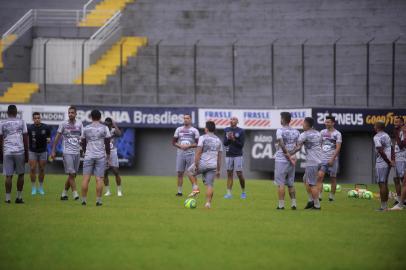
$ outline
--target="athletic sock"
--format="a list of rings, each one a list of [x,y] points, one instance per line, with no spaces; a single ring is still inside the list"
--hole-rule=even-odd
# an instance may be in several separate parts
[[[387,207],[387,202],[381,202],[381,207],[382,209],[386,209]]]
[[[313,198],[311,193],[308,193],[308,201],[311,202],[313,201]]]
[[[43,188],[43,182],[39,182],[39,187],[42,188]]]
[[[245,188],[240,189],[242,190],[242,193],[245,193]]]
[[[102,202],[101,197],[97,197],[96,200],[97,203],[101,203]]]
[[[317,200],[314,200],[314,207],[319,208],[320,208],[320,203],[319,199],[315,199]]]
[[[197,184],[193,184],[192,187],[193,190],[197,190],[198,189],[198,185]]]
[[[396,201],[399,202],[401,201],[401,197],[400,196],[396,196]]]
[[[233,195],[231,193],[231,189],[227,189],[227,195]]]
[[[117,191],[120,191],[121,193],[121,185],[118,185],[117,187]]]
[[[291,199],[291,204],[292,208],[294,205],[296,208],[296,199]]]
[[[67,190],[63,190],[61,197],[62,196],[63,197],[67,196]]]
[[[279,208],[284,208],[284,200],[279,200],[279,206],[278,204]]]
[[[178,186],[178,193],[182,193],[182,186]]]
[[[334,201],[334,197],[335,197],[333,193],[329,193],[329,199],[333,199]]]
[[[106,191],[106,192],[110,192],[110,186],[108,184],[106,187],[105,185]]]
[[[11,199],[11,193],[6,193],[6,201],[10,201]]]
[[[32,186],[32,188],[36,188],[36,182],[31,182]]]
[[[322,192],[320,192],[319,195],[319,200],[322,199]]]
[[[86,204],[87,200],[87,197],[85,196],[83,197],[82,198],[82,202],[85,202]]]
[[[21,199],[22,197],[22,191],[17,191],[17,199]]]

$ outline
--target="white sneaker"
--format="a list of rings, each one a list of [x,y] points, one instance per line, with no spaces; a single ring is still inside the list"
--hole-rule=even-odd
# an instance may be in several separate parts
[[[122,191],[118,191],[117,194],[118,197],[122,197],[123,196]]]
[[[205,205],[205,208],[210,209],[211,208],[211,204],[207,202]]]
[[[398,204],[396,205],[389,210],[393,211],[403,210],[403,207]]]
[[[109,189],[104,195],[105,196],[111,196],[111,193]]]

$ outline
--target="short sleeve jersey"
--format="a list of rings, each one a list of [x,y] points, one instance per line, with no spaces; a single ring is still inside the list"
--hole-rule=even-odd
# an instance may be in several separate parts
[[[197,146],[202,148],[202,153],[200,161],[200,166],[201,168],[210,169],[216,169],[217,167],[218,152],[222,152],[223,150],[222,142],[221,141],[216,135],[212,134],[205,134],[199,138],[198,144]]]
[[[377,150],[377,148],[383,147],[384,152],[389,160],[390,158],[391,160],[391,140],[389,136],[386,132],[381,131],[376,134],[373,139],[374,141],[375,150],[376,156],[376,168],[383,168],[388,167],[388,165],[383,158],[379,153]]]
[[[276,136],[278,142],[281,138],[288,152],[293,150],[296,147],[298,140],[300,134],[298,130],[291,127],[284,127],[277,129]],[[278,149],[275,155],[275,161],[280,162],[289,162],[289,161],[286,157],[281,147],[276,148]]]
[[[305,132],[301,133],[298,141],[299,143],[303,143],[306,153],[306,165],[309,166],[316,166],[320,164],[321,162],[321,157],[322,153],[321,146],[321,134],[317,130],[311,129],[312,130],[303,131]]]
[[[395,141],[395,157],[396,161],[400,161],[405,162],[406,160],[406,148],[401,149],[397,143],[397,141]],[[406,138],[404,138],[404,133],[401,129],[399,133],[400,141],[402,141]]]
[[[342,137],[341,133],[337,130],[330,132],[326,129],[324,129],[319,133],[321,133],[322,143],[322,162],[329,162],[334,155],[335,151],[337,147],[337,144],[342,143]]]
[[[100,158],[106,157],[105,140],[106,138],[110,138],[111,134],[107,126],[103,124],[99,123],[92,123],[84,127],[82,134],[82,139],[86,139],[86,146],[85,159]]]
[[[0,133],[3,137],[3,151],[4,155],[22,154],[24,153],[24,149],[23,134],[27,134],[27,126],[24,120],[19,119],[15,118],[9,118],[0,122]]]
[[[83,125],[81,121],[76,120],[75,122],[71,123],[70,121],[66,121],[60,124],[58,128],[57,132],[61,134],[63,138],[62,139],[63,153],[66,154],[80,154],[80,140],[81,134],[83,130]]]
[[[177,140],[179,144],[184,145],[190,145],[196,142],[199,138],[199,132],[196,128],[192,127],[188,127],[182,126],[183,127],[178,127],[175,131],[174,136]],[[188,155],[194,153],[194,148],[190,148],[186,150],[177,149],[177,153],[180,154],[184,154]]]

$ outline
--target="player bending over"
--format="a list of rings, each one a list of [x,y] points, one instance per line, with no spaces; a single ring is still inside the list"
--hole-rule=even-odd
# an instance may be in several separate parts
[[[188,168],[187,172],[192,181],[195,186],[197,182],[196,176],[202,174],[203,176],[203,181],[207,188],[206,195],[206,200],[205,207],[210,209],[213,196],[213,186],[215,177],[219,177],[221,168],[222,147],[222,143],[220,139],[214,134],[215,130],[215,123],[212,121],[206,121],[205,134],[199,138],[195,155],[194,163]]]
[[[50,138],[51,134],[50,129],[46,124],[41,123],[41,116],[39,112],[34,112],[32,116],[33,116],[33,124],[28,126],[29,146],[29,155],[30,175],[32,187],[31,195],[37,195],[37,190],[40,195],[44,195],[45,193],[43,188],[43,184],[45,175],[45,168],[47,161],[47,146],[50,142]],[[36,185],[37,170],[38,166],[38,179],[39,185],[38,191]]]
[[[106,161],[110,162],[110,139],[111,135],[108,127],[100,122],[101,114],[99,110],[92,110],[90,116],[93,122],[84,128],[81,136],[83,149],[85,153],[83,165],[83,178],[81,191],[82,197],[82,205],[87,205],[87,196],[88,188],[91,176],[94,175],[96,179],[96,206],[101,206],[102,204],[103,179],[106,166]]]
[[[380,191],[381,207],[377,211],[382,211],[387,210],[387,205],[389,192],[388,187],[388,177],[390,172],[390,168],[395,165],[394,164],[393,158],[391,162],[392,154],[394,158],[393,150],[391,144],[391,140],[388,134],[384,131],[385,123],[380,121],[376,122],[374,127],[376,134],[373,139],[375,147],[376,157],[376,180],[379,186]]]
[[[58,128],[56,137],[52,146],[51,158],[55,160],[56,152],[56,147],[62,135],[63,156],[63,160],[65,172],[68,176],[65,185],[64,189],[61,196],[61,200],[68,200],[68,196],[67,193],[70,187],[72,188],[72,193],[74,200],[79,200],[79,195],[76,188],[75,178],[79,170],[80,162],[80,137],[83,130],[83,125],[81,121],[76,120],[76,116],[77,112],[76,107],[71,106],[68,110],[68,121],[61,123]]]
[[[300,151],[301,147],[304,145],[306,153],[306,165],[304,177],[304,182],[308,195],[308,202],[305,209],[309,209],[320,210],[319,191],[317,184],[318,178],[318,173],[320,168],[321,162],[321,135],[318,131],[313,128],[314,123],[314,119],[310,117],[306,117],[303,124],[303,128],[304,132],[300,134],[297,145],[294,150],[290,152],[290,155],[294,155],[296,152]]]
[[[289,153],[291,151],[296,147],[298,139],[300,134],[299,131],[289,126],[291,119],[291,114],[288,112],[281,112],[281,122],[282,128],[277,129],[276,136],[278,145],[278,149],[275,155],[275,183],[278,187],[278,195],[279,201],[278,205],[277,210],[283,210],[285,201],[285,186],[287,186],[291,200],[291,209],[295,211],[297,207],[296,200],[294,184],[295,174],[295,161],[294,157],[291,157]]]
[[[111,194],[109,183],[109,178],[108,174],[110,169],[115,176],[117,187],[117,196],[121,197],[122,195],[121,182],[121,178],[119,172],[119,164],[117,148],[117,138],[123,134],[116,124],[111,118],[105,118],[105,124],[109,129],[111,135],[110,146],[110,167],[107,163],[104,179],[104,183],[106,188],[105,196],[110,196]]]
[[[320,193],[320,201],[323,188],[322,186],[325,174],[329,174],[331,181],[331,191],[329,194],[329,201],[334,201],[335,197],[336,188],[337,182],[337,175],[339,168],[339,155],[341,150],[342,140],[342,136],[340,132],[334,128],[335,122],[335,117],[331,116],[327,116],[325,122],[326,129],[324,129],[320,132],[322,139],[322,160],[321,169],[319,173],[319,178],[321,179],[318,184],[319,189]]]
[[[237,127],[238,122],[238,118],[233,116],[230,120],[230,127],[228,127],[223,131],[225,132],[224,137],[223,143],[225,147],[226,156],[227,182],[227,192],[224,198],[229,199],[233,197],[231,192],[233,184],[233,174],[235,170],[240,183],[241,189],[242,190],[241,197],[242,199],[246,199],[245,184],[245,179],[243,175],[243,150],[245,139],[244,129]]]
[[[25,163],[28,162],[28,139],[26,123],[22,120],[17,118],[17,107],[14,105],[9,105],[7,111],[8,118],[0,122],[0,159],[3,164],[3,173],[5,177],[5,187],[6,191],[5,198],[6,203],[10,204],[11,202],[12,179],[15,172],[18,176],[17,185],[17,196],[15,202],[16,204],[20,204],[24,203],[22,196],[22,194],[24,183]]]
[[[172,143],[177,149],[176,163],[177,177],[177,186],[178,190],[177,191],[176,196],[183,196],[182,190],[183,182],[184,171],[188,169],[192,164],[194,160],[195,154],[195,150],[199,136],[199,131],[192,126],[192,119],[190,114],[184,114],[184,125],[176,129],[174,135]],[[199,193],[198,187],[192,184],[192,188],[195,192]],[[189,176],[189,180],[192,181],[192,180]]]

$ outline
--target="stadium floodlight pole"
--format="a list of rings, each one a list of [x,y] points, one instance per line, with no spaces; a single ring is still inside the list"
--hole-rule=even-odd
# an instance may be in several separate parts
[[[374,36],[373,38],[369,40],[366,44],[366,106],[369,107],[369,101],[370,83],[370,75],[369,77],[370,69],[370,44],[375,38]]]
[[[161,42],[162,42],[162,38],[161,41],[160,39],[156,45],[156,104],[159,104],[160,100],[159,102],[160,87],[159,84],[160,84],[159,77],[160,76],[159,71],[160,73],[159,66],[159,48]]]
[[[395,104],[395,84],[396,60],[396,44],[397,42],[401,37],[402,36],[398,36],[392,43],[392,73],[391,92],[391,98],[392,108]]]
[[[341,38],[340,36],[333,44],[333,104],[336,105],[336,96],[337,91],[336,87],[337,85],[336,81],[337,61],[337,57],[336,53],[337,51],[337,44]]]
[[[302,106],[306,105],[305,104],[305,55],[304,57],[305,49],[305,43],[309,40],[307,39],[303,41],[301,45],[301,66],[302,66],[301,70],[301,74],[302,92]]]
[[[236,88],[235,79],[235,60],[236,52],[235,45],[238,41],[238,39],[232,43],[232,92],[232,99],[233,103],[231,104],[235,105],[235,92]]]
[[[194,67],[193,71],[194,89],[194,104],[198,103],[197,102],[197,47],[200,41],[201,40],[197,40],[194,45]]]
[[[44,44],[44,49],[43,54],[44,52],[43,67],[43,78],[44,96],[44,102],[47,103],[47,94],[46,83],[47,85],[46,79],[47,81],[46,76],[47,67],[46,62],[47,48],[47,44],[49,41],[49,39],[47,39]]]
[[[270,49],[270,62],[271,70],[270,68],[271,76],[270,80],[271,82],[271,90],[272,106],[276,105],[275,104],[274,99],[274,44],[277,42],[278,38],[276,38],[271,42]]]

